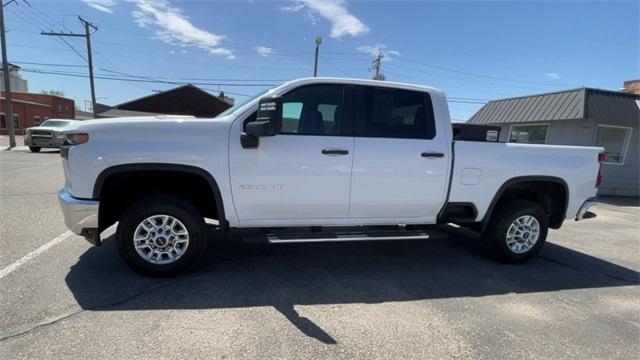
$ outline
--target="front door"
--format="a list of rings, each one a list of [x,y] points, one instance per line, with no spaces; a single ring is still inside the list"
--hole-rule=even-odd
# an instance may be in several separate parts
[[[278,225],[298,225],[322,223],[321,219],[344,218],[348,216],[350,180],[354,141],[352,134],[353,122],[352,112],[345,105],[345,85],[317,84],[300,87],[283,95],[283,132],[272,137],[260,137],[259,147],[252,149],[234,148],[230,153],[231,181],[234,202],[241,225],[269,225],[269,221],[276,220]]]

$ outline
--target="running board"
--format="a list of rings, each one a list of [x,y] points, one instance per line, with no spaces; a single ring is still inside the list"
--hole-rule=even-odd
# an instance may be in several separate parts
[[[406,240],[429,239],[430,235],[423,231],[379,231],[377,232],[345,232],[327,233],[323,232],[319,233],[266,233],[265,235],[268,243],[273,244],[302,243],[342,242],[368,241],[391,240]]]

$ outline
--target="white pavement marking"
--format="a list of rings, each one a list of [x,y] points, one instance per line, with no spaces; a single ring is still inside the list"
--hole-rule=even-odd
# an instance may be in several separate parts
[[[0,270],[0,279],[1,279],[8,275],[27,262],[35,258],[57,244],[60,243],[70,237],[73,233],[71,231],[67,231],[51,240],[37,249],[29,253],[20,259]]]

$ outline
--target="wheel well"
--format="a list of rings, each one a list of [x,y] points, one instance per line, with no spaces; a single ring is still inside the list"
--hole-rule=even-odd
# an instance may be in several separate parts
[[[100,201],[99,218],[99,228],[103,230],[115,223],[129,206],[141,199],[148,196],[161,194],[177,196],[187,201],[206,218],[216,219],[223,222],[224,215],[221,209],[221,198],[215,183],[211,184],[204,176],[196,173],[178,170],[149,169],[145,170],[133,170],[117,172],[101,176],[97,182],[94,194]]]
[[[543,209],[549,218],[549,226],[554,229],[560,228],[564,220],[568,201],[568,191],[566,185],[560,180],[526,180],[509,183],[505,186],[501,193],[496,195],[499,198],[493,202],[490,211],[484,219],[489,219],[493,210],[514,199],[528,200],[537,204]]]

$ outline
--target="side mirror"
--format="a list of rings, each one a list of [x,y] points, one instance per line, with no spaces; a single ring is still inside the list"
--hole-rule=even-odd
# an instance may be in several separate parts
[[[279,96],[267,96],[260,98],[256,120],[253,124],[255,124],[253,130],[259,132],[254,134],[249,132],[249,123],[244,130],[248,134],[256,136],[273,136],[281,132],[282,128],[282,98]]]
[[[258,109],[255,121],[246,123],[244,132],[241,136],[241,144],[243,148],[257,148],[259,144],[259,137],[274,136],[282,131],[282,98],[278,96],[266,96],[261,98],[258,105]]]
[[[263,121],[256,121],[248,122],[245,126],[245,133],[252,136],[257,137],[269,136],[273,136],[276,134],[274,130],[271,122],[267,121]]]

